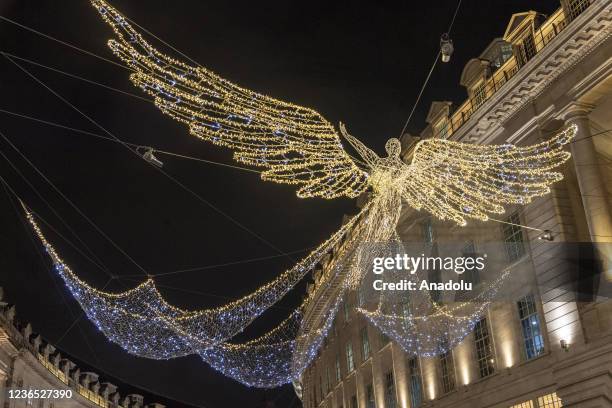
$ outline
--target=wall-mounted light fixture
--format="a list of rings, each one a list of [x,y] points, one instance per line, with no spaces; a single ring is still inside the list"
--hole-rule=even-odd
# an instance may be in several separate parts
[[[539,240],[549,241],[553,241],[554,239],[552,232],[553,231],[548,230],[544,230],[538,237]]]
[[[565,339],[561,339],[560,342],[561,349],[567,352],[568,352],[570,348],[570,344]]]

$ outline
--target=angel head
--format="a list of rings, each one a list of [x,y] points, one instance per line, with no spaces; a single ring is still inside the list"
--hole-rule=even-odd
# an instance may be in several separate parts
[[[391,138],[386,142],[385,147],[385,149],[389,157],[399,157],[401,152],[401,143],[399,139],[395,138]]]

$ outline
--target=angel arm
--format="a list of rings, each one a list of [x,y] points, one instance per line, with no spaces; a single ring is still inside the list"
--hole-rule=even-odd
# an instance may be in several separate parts
[[[339,125],[341,134],[353,147],[359,154],[363,158],[370,168],[375,168],[376,164],[381,158],[373,151],[366,146],[359,140],[355,137],[348,133],[344,124],[341,121]]]
[[[476,145],[439,139],[430,139],[419,142],[415,150],[412,163],[408,169],[410,176],[404,184],[402,195],[413,207],[426,210],[439,218],[452,220],[464,226],[467,218],[486,220],[490,214],[500,214],[504,212],[503,204],[527,204],[535,197],[544,195],[550,192],[550,187],[553,183],[562,179],[562,174],[553,170],[569,159],[570,154],[562,149],[576,134],[576,125],[568,127],[549,140],[532,146],[520,147],[508,144],[502,145]]]
[[[130,77],[131,81],[152,97],[157,107],[164,113],[188,126],[190,133],[204,140],[233,149],[235,159],[243,163],[263,168],[262,179],[282,183],[299,185],[298,196],[303,197],[317,196],[329,199],[340,196],[356,197],[367,188],[367,174],[358,168],[343,148],[339,136],[331,124],[316,111],[272,98],[238,86],[218,76],[205,68],[188,64],[163,54],[148,43],[120,13],[103,0],[90,0],[103,18],[114,30],[117,38],[109,41],[109,47],[133,72]]]

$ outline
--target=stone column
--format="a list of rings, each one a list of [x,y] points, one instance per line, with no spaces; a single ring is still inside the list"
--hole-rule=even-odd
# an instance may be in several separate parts
[[[565,115],[565,120],[569,123],[577,125],[578,129],[574,142],[570,144],[586,218],[592,242],[612,242],[612,217],[606,189],[599,164],[591,133],[588,115],[593,106],[585,104],[574,104]]]

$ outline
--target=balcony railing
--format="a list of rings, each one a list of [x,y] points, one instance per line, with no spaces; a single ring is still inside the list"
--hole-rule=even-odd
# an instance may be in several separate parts
[[[448,118],[448,122],[443,126],[438,129],[434,129],[434,137],[439,138],[448,138],[470,119],[471,116],[489,99],[524,67],[533,58],[553,40],[568,24],[568,20],[562,8],[557,10],[532,33],[533,37],[533,42],[527,47],[523,46],[515,48],[515,53],[518,49],[520,55],[513,55],[487,78],[484,84],[484,89],[480,90],[477,97],[468,99],[456,109],[454,113]],[[586,9],[586,6],[573,11],[572,19]],[[588,4],[588,0],[582,3]]]

